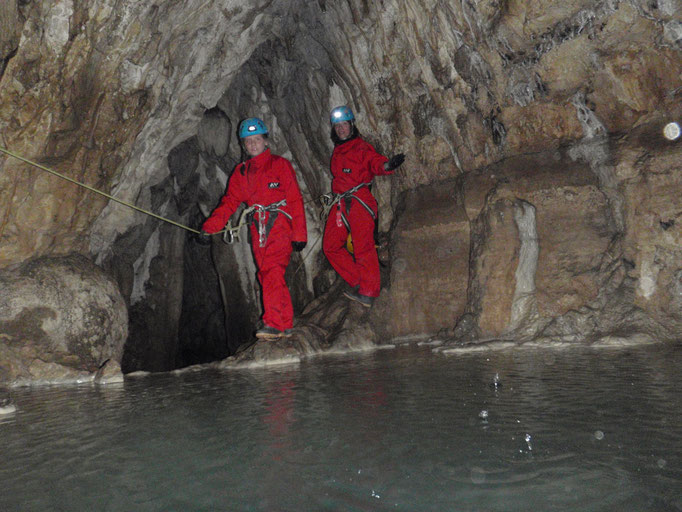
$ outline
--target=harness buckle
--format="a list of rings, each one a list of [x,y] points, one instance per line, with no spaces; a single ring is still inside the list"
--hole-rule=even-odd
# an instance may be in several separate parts
[[[282,200],[265,206],[258,204],[253,205],[255,216],[257,223],[257,227],[259,247],[264,247],[272,227],[280,211],[283,214],[292,221],[292,216],[280,208],[287,205],[286,199]],[[268,214],[268,218],[267,222],[265,221],[266,211]]]
[[[230,245],[234,243],[235,239],[239,238],[230,230],[226,230],[223,234],[223,242]]]
[[[320,198],[321,201],[323,205],[328,206],[329,206],[333,204],[335,200],[335,194],[331,193],[326,193],[328,194],[323,194]]]

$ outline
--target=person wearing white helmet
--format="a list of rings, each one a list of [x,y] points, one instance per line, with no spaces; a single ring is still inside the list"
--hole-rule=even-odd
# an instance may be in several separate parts
[[[306,246],[307,230],[302,197],[293,168],[289,160],[271,153],[268,147],[268,129],[260,118],[250,118],[240,122],[239,137],[249,157],[246,161],[237,165],[230,178],[227,190],[219,205],[202,225],[202,235],[205,239],[211,234],[221,231],[241,203],[256,207],[250,227],[251,246],[258,271],[257,276],[262,289],[263,315],[263,327],[256,331],[256,337],[270,339],[291,336],[293,324],[293,309],[290,294],[284,277],[292,250],[300,251]]]
[[[334,108],[330,113],[331,137],[335,145],[331,159],[332,191],[335,195],[335,203],[332,207],[326,222],[323,240],[323,251],[332,266],[348,285],[343,295],[369,308],[380,292],[380,275],[378,257],[375,245],[374,231],[378,210],[377,202],[369,189],[375,176],[392,174],[404,161],[404,155],[399,153],[389,159],[379,153],[361,137],[355,125],[355,117],[351,109],[345,105]],[[346,248],[346,243],[349,233],[352,239],[353,255]]]

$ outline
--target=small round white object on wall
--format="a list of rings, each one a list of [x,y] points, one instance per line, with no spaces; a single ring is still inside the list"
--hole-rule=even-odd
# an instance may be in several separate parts
[[[663,130],[663,134],[665,138],[671,141],[677,140],[680,136],[681,132],[681,128],[678,122],[671,122],[666,124]]]

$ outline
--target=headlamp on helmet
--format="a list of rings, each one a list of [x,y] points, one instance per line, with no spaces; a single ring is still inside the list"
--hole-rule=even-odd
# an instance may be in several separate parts
[[[340,122],[348,121],[350,122],[355,120],[354,115],[352,111],[349,107],[344,105],[336,107],[331,111],[330,118],[330,122],[332,125],[336,124]]]
[[[259,118],[248,118],[240,123],[239,132],[239,138],[242,139],[249,136],[254,135],[263,135],[268,134],[268,130],[264,122]]]

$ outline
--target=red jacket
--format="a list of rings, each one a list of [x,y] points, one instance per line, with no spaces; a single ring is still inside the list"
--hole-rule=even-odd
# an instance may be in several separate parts
[[[389,159],[375,151],[374,147],[358,136],[335,147],[332,154],[330,167],[333,178],[332,183],[332,191],[338,195],[362,183],[371,183],[376,175],[383,175],[392,174],[392,171],[384,171],[384,165]],[[363,187],[355,194],[369,205],[376,211],[376,202],[368,187]]]
[[[286,205],[280,208],[291,216],[292,236],[293,241],[307,241],[307,230],[302,198],[293,167],[288,160],[272,153],[267,148],[265,151],[241,164],[237,165],[231,176],[227,190],[220,203],[203,225],[202,229],[208,233],[216,233],[224,227],[239,205],[244,202],[249,206],[256,204],[266,206],[286,198]],[[290,222],[286,216],[280,214],[277,219],[276,224],[283,222]]]

